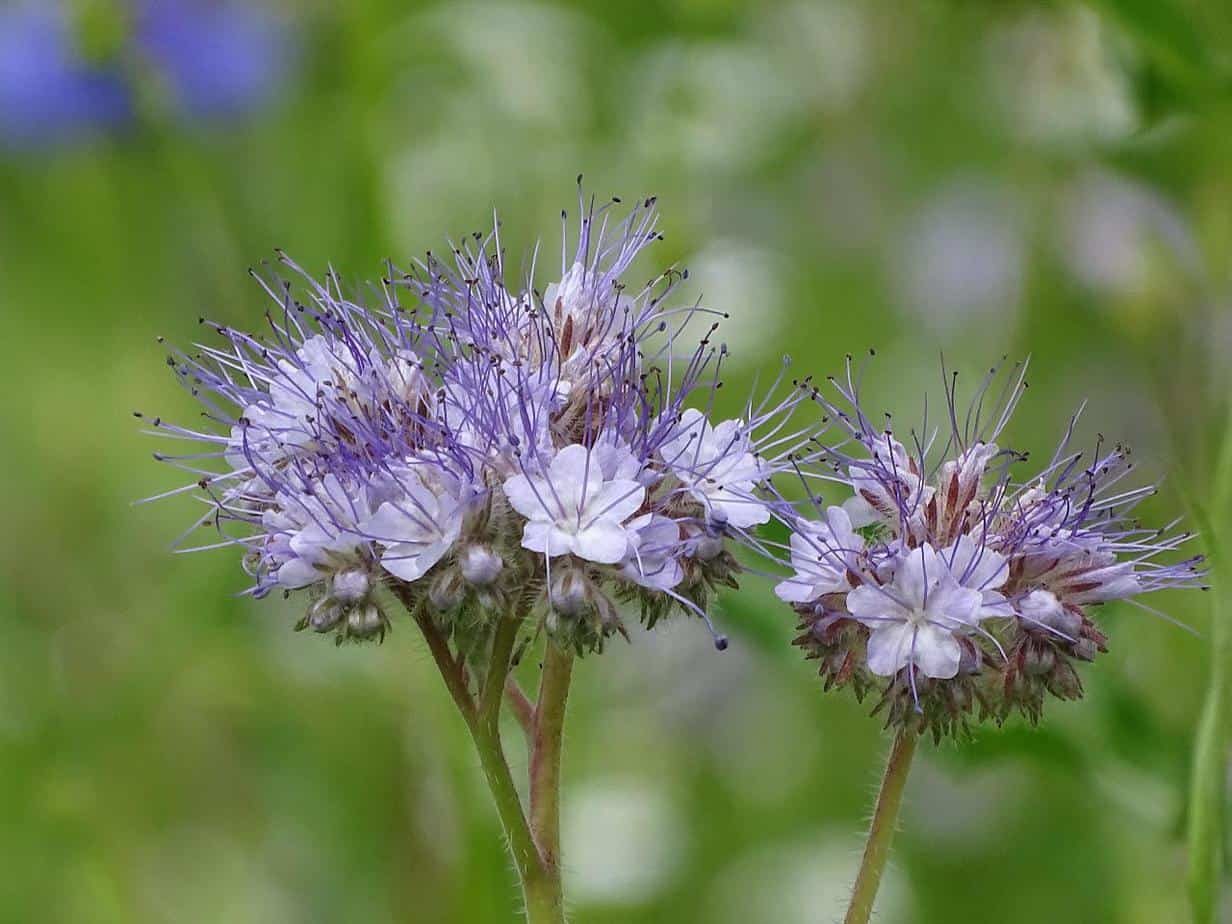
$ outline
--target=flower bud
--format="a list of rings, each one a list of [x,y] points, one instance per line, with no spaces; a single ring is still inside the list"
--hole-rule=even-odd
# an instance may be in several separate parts
[[[503,560],[491,548],[485,545],[472,544],[464,547],[457,557],[461,572],[466,581],[475,586],[482,587],[491,584],[499,575],[503,567]]]
[[[962,675],[977,674],[982,666],[982,656],[975,645],[966,640],[960,640],[960,660],[958,673]]]
[[[384,617],[380,610],[374,605],[369,605],[352,609],[347,617],[347,630],[350,635],[361,638],[369,638],[379,634],[383,634],[385,622]]]
[[[1094,661],[1098,652],[1097,644],[1089,638],[1082,637],[1072,647],[1072,652],[1073,656],[1081,660],[1089,662]]]
[[[308,623],[314,631],[322,633],[328,631],[339,623],[343,616],[344,608],[334,599],[326,597],[314,604],[309,612]]]
[[[440,572],[432,582],[429,588],[428,594],[431,604],[438,609],[444,611],[454,610],[461,603],[464,598],[466,591],[462,577],[456,569],[448,568]]]
[[[370,589],[369,575],[363,570],[351,570],[337,573],[333,578],[331,595],[335,601],[345,604],[357,603],[367,596]]]
[[[1058,660],[1053,672],[1047,679],[1048,689],[1055,695],[1063,699],[1077,699],[1081,697],[1083,692],[1080,678],[1072,666],[1066,660]]]
[[[1026,651],[1023,662],[1023,669],[1030,676],[1040,676],[1046,674],[1053,670],[1056,660],[1055,653],[1051,647],[1038,646],[1032,645]]]
[[[605,631],[618,627],[621,623],[617,607],[608,596],[598,590],[593,596],[601,625]]]
[[[692,557],[702,561],[706,561],[712,559],[721,553],[724,548],[722,536],[704,534],[698,536],[693,542]]]
[[[580,614],[587,604],[588,592],[587,580],[582,573],[572,569],[564,569],[554,577],[550,590],[550,601],[553,609],[565,616],[575,616]]]
[[[1082,627],[1082,620],[1080,616],[1063,606],[1052,592],[1044,590],[1034,590],[1018,603],[1018,610],[1026,619],[1029,625],[1044,626],[1062,634],[1069,639],[1077,639]]]

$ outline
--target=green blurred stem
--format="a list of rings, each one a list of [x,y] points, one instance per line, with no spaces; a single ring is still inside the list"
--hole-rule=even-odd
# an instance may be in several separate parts
[[[1227,424],[1215,474],[1210,511],[1201,520],[1205,528],[1212,569],[1213,604],[1210,634],[1211,664],[1207,695],[1195,745],[1188,817],[1189,870],[1187,884],[1194,924],[1214,924],[1218,913],[1225,852],[1226,805],[1225,800],[1230,688],[1229,663],[1232,659],[1232,570],[1228,557],[1229,531],[1224,527],[1232,494],[1232,422],[1231,418]]]
[[[866,924],[870,920],[881,879],[888,859],[905,786],[916,747],[917,736],[913,731],[901,730],[896,737],[889,754],[863,857],[844,924]]]
[[[1214,924],[1218,913],[1226,846],[1226,772],[1229,737],[1229,699],[1232,694],[1232,625],[1232,565],[1227,554],[1232,533],[1226,526],[1232,497],[1232,409],[1230,405],[1211,487],[1210,508],[1197,508],[1196,517],[1205,534],[1212,573],[1211,666],[1206,699],[1195,745],[1188,816],[1189,867],[1187,885],[1194,924]]]

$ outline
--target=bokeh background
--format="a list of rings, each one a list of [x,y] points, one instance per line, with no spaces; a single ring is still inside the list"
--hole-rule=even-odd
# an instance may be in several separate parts
[[[501,217],[510,250],[559,246],[559,209],[576,205],[576,173],[597,196],[659,194],[666,234],[644,271],[675,260],[691,268],[689,296],[730,312],[728,407],[788,350],[800,371],[839,372],[844,353],[878,348],[865,373],[872,402],[909,421],[946,360],[972,381],[999,356],[1032,357],[1031,391],[1009,433],[1016,445],[1046,452],[1081,399],[1090,399],[1079,433],[1132,442],[1144,480],[1169,475],[1144,514],[1162,522],[1204,492],[1232,350],[1232,8],[1219,0],[1099,3],[661,0],[645,3],[224,3],[201,0],[41,2],[0,6],[0,651],[0,920],[54,922],[511,921],[518,895],[474,756],[413,628],[402,623],[382,647],[344,648],[291,632],[295,604],[238,599],[246,579],[230,551],[173,557],[168,548],[192,513],[190,502],[130,503],[178,483],[130,411],[190,421],[197,410],[175,387],[156,336],[190,344],[201,314],[237,326],[258,324],[265,298],[244,271],[280,246],[316,273],[331,265],[356,282]],[[735,644],[719,655],[698,623],[679,622],[587,661],[578,673],[566,757],[567,883],[577,922],[820,922],[839,916],[848,890],[885,740],[865,707],[823,691],[789,644],[793,621],[755,578],[716,614]],[[1189,753],[1208,669],[1206,643],[1130,607],[1103,611],[1113,650],[1087,673],[1087,701],[1053,707],[1044,728],[979,729],[972,743],[928,748],[918,763],[879,919],[884,922],[1167,922],[1184,920],[1184,822]],[[1209,597],[1176,593],[1152,602],[1203,631]]]

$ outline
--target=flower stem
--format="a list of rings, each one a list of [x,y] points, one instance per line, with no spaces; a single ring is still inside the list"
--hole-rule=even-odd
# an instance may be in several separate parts
[[[1212,924],[1216,919],[1224,863],[1225,821],[1227,809],[1225,803],[1230,691],[1229,664],[1232,654],[1232,577],[1225,563],[1225,550],[1221,547],[1213,556],[1214,572],[1211,635],[1211,665],[1207,695],[1196,740],[1191,778],[1188,833],[1189,867],[1187,884],[1194,924]]]
[[[528,920],[532,924],[560,924],[564,917],[546,915],[538,898],[548,871],[540,856],[524,813],[521,801],[501,745],[499,736],[486,729],[480,721],[468,725],[512,855],[522,884]]]
[[[1213,603],[1210,635],[1211,661],[1208,689],[1194,749],[1188,812],[1188,840],[1189,862],[1187,889],[1194,923],[1211,924],[1216,920],[1225,859],[1226,819],[1226,783],[1232,686],[1232,563],[1229,559],[1230,532],[1225,525],[1232,500],[1232,410],[1230,406],[1211,486],[1211,505],[1207,509],[1195,504],[1196,518],[1205,536],[1212,572]]]
[[[524,614],[519,612],[503,618],[494,631],[490,660],[477,701],[471,692],[466,669],[461,659],[452,653],[446,636],[410,594],[395,585],[394,591],[417,623],[471,736],[521,882],[528,924],[564,924],[557,849],[550,863],[541,855],[504,753],[500,732],[500,712],[510,671],[512,654]]]
[[[872,913],[878,889],[889,855],[904,790],[917,742],[917,736],[913,731],[903,730],[898,733],[889,754],[863,857],[844,924],[867,924]]]
[[[549,639],[546,646],[538,703],[536,707],[530,766],[531,824],[549,882],[545,886],[544,900],[563,919],[563,894],[561,886],[560,849],[560,791],[563,730],[574,655]]]

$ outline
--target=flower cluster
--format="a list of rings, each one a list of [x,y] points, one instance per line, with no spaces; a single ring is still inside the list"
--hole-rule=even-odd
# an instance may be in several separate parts
[[[774,387],[738,419],[714,420],[710,414],[727,350],[712,339],[718,325],[700,305],[666,306],[685,273],[670,268],[639,289],[622,282],[638,254],[659,236],[653,198],[615,218],[613,204],[581,200],[580,233],[562,259],[560,275],[539,294],[532,268],[523,282],[508,278],[498,228],[389,274],[361,301],[347,296],[334,275],[319,283],[280,253],[281,270],[301,280],[298,287],[275,273],[256,274],[275,303],[261,337],[210,323],[220,342],[168,357],[169,366],[205,408],[206,428],[186,428],[154,419],[155,432],[206,444],[188,456],[160,456],[191,471],[208,506],[196,525],[224,533],[205,547],[240,546],[257,595],[306,590],[310,603],[300,626],[346,639],[382,638],[389,626],[388,592],[450,634],[461,651],[481,650],[500,614],[512,614],[577,651],[595,650],[622,628],[620,603],[636,606],[647,625],[678,609],[704,618],[713,589],[736,583],[731,541],[758,544],[749,531],[771,519],[770,479],[818,455],[815,430],[793,424],[795,408],[814,399],[805,387]],[[705,328],[682,350],[699,321]]]
[[[1071,449],[1075,418],[1048,465],[1022,482],[1010,470],[1027,456],[999,446],[997,441],[1026,387],[1024,364],[1005,377],[993,368],[966,413],[957,408],[955,375],[946,380],[948,417],[943,441],[936,432],[912,433],[906,443],[865,415],[849,359],[846,381],[831,380],[837,398],[820,398],[847,438],[828,451],[825,469],[804,474],[811,487],[817,478],[838,484],[851,493],[841,506],[824,506],[816,499],[808,516],[784,501],[778,511],[791,530],[790,555],[794,574],[775,589],[800,615],[802,633],[795,642],[818,661],[827,688],[850,686],[859,699],[876,690],[889,724],[926,730],[937,736],[962,730],[973,711],[1000,722],[1015,710],[1038,722],[1047,695],[1073,700],[1083,693],[1075,662],[1090,661],[1107,648],[1092,608],[1110,600],[1134,600],[1140,593],[1193,584],[1201,577],[1200,558],[1168,563],[1166,556],[1189,538],[1187,533],[1142,528],[1132,517],[1132,508],[1155,488],[1121,489],[1117,486],[1132,468],[1128,448],[1098,445],[1088,454]]]

